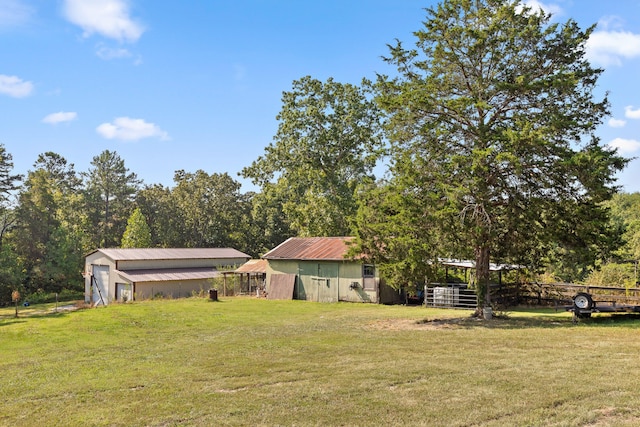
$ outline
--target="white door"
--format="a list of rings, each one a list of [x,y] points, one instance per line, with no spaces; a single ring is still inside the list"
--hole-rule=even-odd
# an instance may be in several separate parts
[[[109,275],[109,266],[105,266],[93,265],[92,289],[92,301],[94,306],[101,305],[108,305]]]
[[[131,294],[131,288],[132,288],[131,284],[123,283],[116,283],[116,300],[120,302],[132,301]]]

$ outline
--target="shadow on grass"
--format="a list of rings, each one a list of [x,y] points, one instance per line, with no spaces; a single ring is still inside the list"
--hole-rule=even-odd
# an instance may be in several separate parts
[[[38,311],[36,312],[24,313],[20,313],[17,319],[14,314],[10,316],[4,315],[0,315],[0,321],[5,321],[0,326],[9,323],[17,323],[14,321],[18,321],[33,318],[43,318],[60,317],[64,317],[68,315],[70,311],[60,311],[56,312],[54,311],[48,312]]]
[[[41,308],[37,306],[33,306],[27,309],[18,310],[18,317],[15,316],[15,311],[13,310],[4,312],[0,311],[0,321],[4,321],[0,325],[12,323],[21,319],[38,318],[63,317],[67,315],[71,312],[80,310],[86,307],[76,305],[64,305],[57,308]]]
[[[520,317],[508,315],[499,315],[490,320],[487,320],[470,316],[457,318],[433,319],[425,319],[417,321],[415,325],[434,328],[434,329],[445,328],[456,328],[471,329],[475,328],[506,329],[549,328],[572,328],[583,325],[585,326],[608,327],[616,326],[619,327],[632,327],[636,328],[640,327],[640,314],[634,313],[627,313],[623,314],[601,314],[590,318],[574,320],[572,317],[562,317],[546,315]]]
[[[27,321],[26,320],[22,318],[8,317],[0,316],[0,327],[7,326],[20,323],[24,323]]]

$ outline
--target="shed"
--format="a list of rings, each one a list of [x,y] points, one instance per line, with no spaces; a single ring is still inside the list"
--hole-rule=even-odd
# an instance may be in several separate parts
[[[275,294],[284,297],[321,302],[347,301],[352,302],[388,303],[401,302],[400,294],[382,281],[377,267],[364,261],[361,256],[349,256],[350,244],[354,241],[354,237],[314,237],[306,238],[294,237],[287,240],[261,257],[267,261],[266,284],[268,296]]]
[[[255,291],[258,296],[264,289],[264,284],[266,275],[267,263],[266,259],[251,259],[234,271],[234,273],[240,276],[240,292],[254,293]]]
[[[94,305],[107,305],[113,301],[139,300],[158,296],[175,298],[190,296],[195,292],[205,291],[210,288],[210,280],[222,274],[220,270],[233,268],[246,262],[251,257],[233,248],[137,248],[113,249],[97,249],[86,256],[84,273],[85,281],[85,301]]]

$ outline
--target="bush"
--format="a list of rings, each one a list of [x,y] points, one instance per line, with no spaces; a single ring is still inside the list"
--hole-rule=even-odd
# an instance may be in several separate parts
[[[635,274],[634,265],[628,263],[624,264],[612,263],[606,263],[591,272],[585,280],[585,284],[594,286],[617,287],[633,287],[636,283],[636,276]]]
[[[34,304],[48,303],[56,302],[56,292],[46,292],[42,289],[38,289],[37,291],[29,295],[24,300]],[[84,292],[76,290],[66,289],[62,289],[57,295],[57,301],[63,301],[84,300]]]

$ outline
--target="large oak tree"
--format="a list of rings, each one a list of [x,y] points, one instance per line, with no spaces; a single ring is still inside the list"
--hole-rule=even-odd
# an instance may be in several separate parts
[[[371,175],[377,162],[382,144],[378,125],[379,115],[365,84],[361,87],[337,82],[330,78],[325,82],[307,76],[293,82],[293,90],[283,93],[281,111],[277,117],[279,124],[273,143],[267,147],[264,154],[242,171],[242,175],[261,187],[262,193],[255,201],[270,206],[275,200],[281,204],[286,224],[278,224],[279,229],[290,229],[298,235],[311,236],[326,236],[347,235],[351,233],[350,219],[356,214],[357,206],[354,191],[360,182]]]

